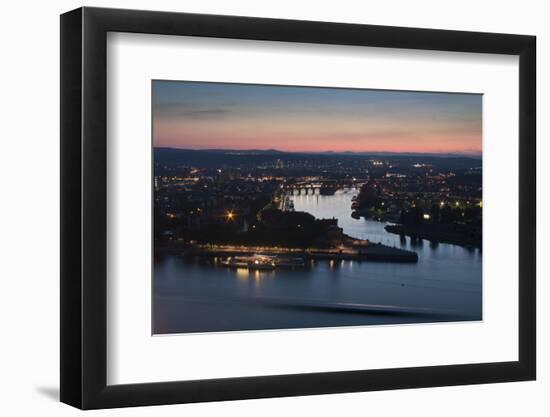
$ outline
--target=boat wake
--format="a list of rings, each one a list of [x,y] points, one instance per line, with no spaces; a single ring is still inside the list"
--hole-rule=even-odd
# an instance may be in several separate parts
[[[328,312],[332,313],[353,314],[378,315],[437,317],[441,319],[450,318],[454,320],[474,320],[479,318],[471,317],[459,311],[428,308],[423,308],[404,306],[362,303],[342,301],[329,301],[314,299],[307,299],[280,297],[263,297],[218,297],[206,299],[201,299],[182,297],[182,302],[201,303],[208,303],[240,305],[260,305],[265,307],[287,309]]]

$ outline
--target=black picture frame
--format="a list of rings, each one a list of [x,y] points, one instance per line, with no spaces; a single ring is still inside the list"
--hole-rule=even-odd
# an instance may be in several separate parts
[[[88,409],[335,393],[533,380],[536,376],[536,266],[536,146],[535,142],[536,74],[536,38],[531,36],[273,19],[95,8],[84,7],[61,15],[61,369],[61,401],[79,408]],[[328,44],[517,55],[519,62],[519,361],[505,362],[283,375],[107,386],[106,300],[107,182],[106,40],[108,32],[120,32]]]

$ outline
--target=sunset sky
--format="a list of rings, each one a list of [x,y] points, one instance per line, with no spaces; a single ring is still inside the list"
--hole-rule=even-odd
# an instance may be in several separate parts
[[[481,155],[482,139],[482,95],[473,94],[426,93],[378,90],[303,87],[169,81],[153,81],[152,100],[154,146],[193,149],[274,149],[285,151],[323,152],[327,151],[453,153]]]

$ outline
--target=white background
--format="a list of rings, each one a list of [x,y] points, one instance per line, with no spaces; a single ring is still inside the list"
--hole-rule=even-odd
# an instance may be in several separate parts
[[[0,208],[2,300],[0,304],[0,317],[3,333],[0,358],[2,400],[0,409],[4,415],[28,415],[34,413],[57,415],[74,415],[77,411],[55,401],[58,391],[58,353],[59,191],[58,187],[59,79],[58,14],[82,4],[72,1],[60,1],[53,4],[42,2],[9,3],[3,7],[2,32],[2,91],[2,150],[0,163],[3,198]],[[545,322],[550,312],[548,305],[540,302],[550,296],[550,287],[545,279],[550,272],[549,263],[539,262],[539,379],[535,382],[306,397],[104,411],[93,413],[101,415],[221,415],[238,416],[311,414],[331,416],[344,413],[423,416],[506,415],[547,415],[549,407],[546,394],[550,389],[550,368],[547,356],[550,331]],[[501,1],[446,3],[437,1],[349,2],[282,1],[274,2],[240,1],[135,1],[89,1],[87,5],[304,19],[533,34],[538,35],[538,135],[540,144],[549,127],[542,118],[550,92],[547,81],[542,76],[545,69],[548,74],[550,33],[543,2],[529,1],[508,3]],[[539,260],[550,250],[549,220],[540,213],[549,209],[548,192],[541,194],[550,173],[550,168],[542,166],[541,161],[550,157],[547,144],[539,148]]]
[[[108,252],[108,384],[115,384],[348,370],[509,361],[517,361],[517,248],[518,208],[500,209],[518,198],[518,58],[512,56],[396,50],[376,48],[351,47],[126,34],[111,34],[108,39]],[[151,180],[148,168],[151,163],[151,79],[176,79],[298,85],[483,93],[484,240],[483,263],[483,322],[424,324],[402,326],[361,326],[319,329],[193,334],[151,337],[151,199]],[[511,242],[502,246],[503,238]]]

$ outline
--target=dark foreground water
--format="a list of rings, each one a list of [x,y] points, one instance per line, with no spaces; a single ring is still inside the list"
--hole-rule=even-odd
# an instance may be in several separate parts
[[[297,328],[360,325],[414,323],[467,320],[480,320],[482,308],[482,256],[480,250],[472,250],[449,244],[433,244],[427,241],[412,241],[386,232],[383,223],[369,220],[350,218],[351,199],[356,190],[342,190],[333,196],[305,195],[293,197],[296,210],[309,212],[319,218],[337,217],[346,234],[416,251],[420,257],[417,264],[344,261],[339,262],[317,261],[305,269],[293,270],[255,271],[229,269],[201,260],[170,256],[155,259],[153,286],[154,291],[153,332],[157,334],[193,332]]]

